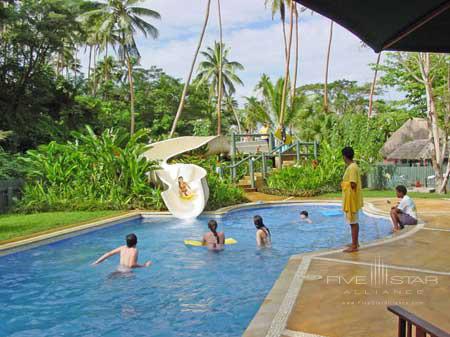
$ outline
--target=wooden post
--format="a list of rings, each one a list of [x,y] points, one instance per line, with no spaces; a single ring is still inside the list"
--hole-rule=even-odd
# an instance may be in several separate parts
[[[406,322],[403,318],[399,317],[398,326],[398,337],[406,337]]]
[[[262,178],[265,179],[266,177],[267,168],[266,163],[266,158],[265,153],[263,153],[261,154],[262,160]]]
[[[232,134],[232,144],[231,155],[232,169],[231,167],[232,182],[235,183],[236,181],[236,169],[234,165],[235,165],[236,149],[236,137],[234,131]]]
[[[251,156],[249,159],[249,171],[251,183],[251,188],[253,189],[255,188],[255,184],[254,167],[253,159]]]
[[[269,152],[272,152],[274,143],[274,140],[273,135],[270,131],[269,136],[269,145],[268,143],[269,148]]]
[[[296,158],[298,164],[300,161],[300,145],[298,141],[296,141]]]

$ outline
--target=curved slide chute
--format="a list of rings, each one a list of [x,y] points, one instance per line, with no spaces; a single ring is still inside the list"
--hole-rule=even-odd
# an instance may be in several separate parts
[[[181,137],[150,144],[150,148],[144,155],[147,159],[162,161],[160,170],[156,171],[157,176],[168,188],[162,194],[163,199],[169,211],[176,217],[182,219],[194,218],[200,215],[203,211],[207,203],[209,196],[209,190],[206,179],[207,171],[199,166],[191,164],[168,164],[167,160],[183,153],[192,151],[206,145],[208,146],[208,152],[213,153],[229,152],[229,145],[227,141],[224,137],[217,136],[209,137]],[[178,182],[180,175],[189,186],[191,195],[188,197],[183,197],[180,193]]]

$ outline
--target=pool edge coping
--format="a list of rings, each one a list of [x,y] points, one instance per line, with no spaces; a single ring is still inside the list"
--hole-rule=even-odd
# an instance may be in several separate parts
[[[285,268],[280,274],[262,304],[242,335],[242,337],[280,337],[285,335],[286,329],[287,321],[303,285],[303,281],[307,274],[312,259],[325,255],[342,252],[342,247],[338,249],[324,249],[311,252],[292,255],[289,260],[299,260],[300,262],[296,272],[289,280],[283,279]],[[411,229],[408,226],[406,231],[376,240],[371,241],[366,244],[361,244],[361,249],[379,246],[406,238],[415,234],[419,231],[425,228],[425,222],[421,221]],[[264,334],[254,334],[257,330],[253,325],[262,319],[259,317],[266,309],[266,300],[270,295],[273,296],[274,288],[279,293],[277,299],[270,298],[271,301],[281,302],[277,309],[273,314],[273,319],[265,322],[266,330]],[[378,208],[371,202],[364,202],[363,212],[370,216],[385,218],[389,218],[389,213]],[[294,337],[326,337],[307,333],[296,331]],[[283,287],[279,285],[286,282],[290,283],[288,287]],[[274,201],[270,203],[287,203],[284,201]],[[335,204],[339,202],[332,202],[328,201],[329,204]],[[310,204],[310,201],[305,202]]]
[[[18,240],[14,240],[0,244],[0,256],[9,254],[12,251],[19,249],[24,250],[30,247],[48,243],[50,241],[56,241],[61,240],[70,236],[75,236],[78,232],[82,232],[92,230],[103,227],[111,226],[115,224],[119,221],[128,220],[132,220],[136,218],[151,217],[162,217],[171,216],[171,212],[163,211],[134,210],[126,213],[91,221],[87,221],[80,224],[69,224],[60,229],[55,229],[48,232],[44,231],[33,234],[24,238],[18,238]],[[243,209],[254,208],[258,206],[264,207],[266,205],[305,203],[321,203],[330,204],[332,201],[324,202],[324,200],[316,201],[312,200],[296,201],[288,200],[290,201],[268,202],[253,202],[234,205],[221,208],[215,211],[206,211],[200,215],[213,216],[222,216],[232,211]],[[333,204],[337,204],[335,201]]]

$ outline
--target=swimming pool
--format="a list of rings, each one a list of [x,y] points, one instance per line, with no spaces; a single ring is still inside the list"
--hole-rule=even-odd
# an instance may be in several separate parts
[[[184,336],[215,336],[232,337],[241,335],[255,314],[291,255],[314,250],[341,246],[349,241],[349,230],[342,217],[324,217],[320,212],[324,210],[337,210],[338,206],[293,204],[232,211],[218,219],[220,230],[225,230],[226,236],[238,239],[238,244],[226,247],[225,251],[219,253],[211,252],[203,247],[188,247],[183,244],[184,239],[199,238],[207,229],[205,216],[189,222],[166,217],[153,217],[130,221],[32,249],[0,257],[0,336],[144,336],[161,337]],[[112,276],[119,259],[113,258],[96,267],[89,266],[101,254],[124,243],[124,236],[132,231],[138,235],[141,263],[150,257],[154,265],[147,269],[135,270],[131,275],[119,277]],[[369,241],[388,236],[391,226],[387,220],[363,215],[361,219],[361,241]],[[255,231],[251,218],[260,213],[273,234],[273,248],[260,250],[255,248]],[[298,213],[305,209],[309,212],[314,224],[300,223]]]

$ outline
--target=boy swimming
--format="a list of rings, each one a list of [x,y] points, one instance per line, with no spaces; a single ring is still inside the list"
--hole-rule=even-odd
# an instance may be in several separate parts
[[[306,210],[300,212],[300,218],[302,222],[306,222],[310,224],[312,224],[312,220],[309,218],[309,214]]]
[[[105,254],[95,261],[92,265],[96,265],[101,263],[113,255],[120,254],[120,267],[129,268],[142,268],[151,266],[151,261],[148,261],[143,264],[138,264],[138,249],[136,248],[137,242],[137,236],[133,233],[126,236],[126,245],[117,248]]]

